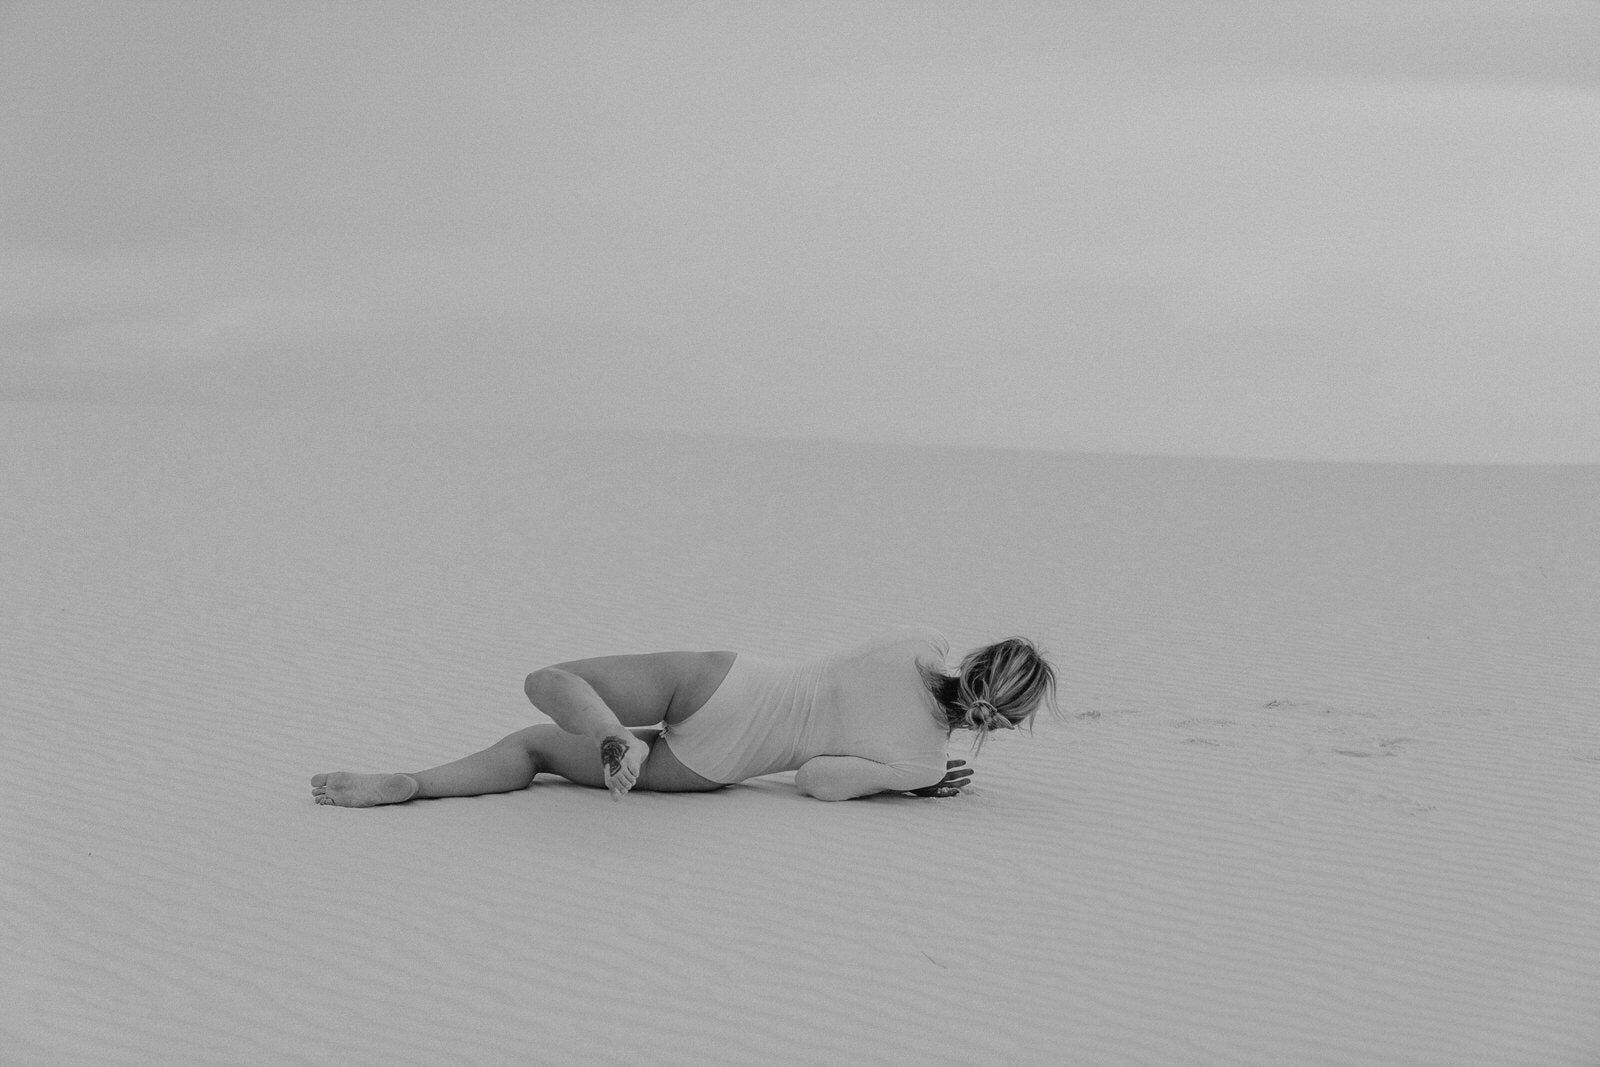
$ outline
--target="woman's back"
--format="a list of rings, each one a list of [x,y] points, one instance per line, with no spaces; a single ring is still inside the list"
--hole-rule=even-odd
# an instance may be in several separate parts
[[[949,645],[938,632],[921,627],[884,636],[860,646],[825,658],[833,684],[831,719],[823,749],[809,753],[851,755],[891,764],[919,758],[942,774],[949,731],[918,668],[918,662],[942,667]]]
[[[803,661],[739,655],[719,688],[699,711],[666,731],[667,743],[684,766],[713,781],[731,782],[797,768],[818,755],[847,755],[872,760],[903,771],[920,785],[943,776],[948,729],[938,717],[936,704],[922,679],[917,662],[941,666],[949,645],[936,631],[921,627],[885,635],[851,649]]]

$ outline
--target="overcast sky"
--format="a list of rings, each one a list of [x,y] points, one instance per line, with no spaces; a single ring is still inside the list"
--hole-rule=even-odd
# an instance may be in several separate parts
[[[535,419],[587,418],[693,429],[1097,450],[1344,459],[1600,461],[1600,3],[1320,0],[1308,2],[470,4],[330,3],[50,3],[0,5],[0,397],[238,404],[324,396],[513,405]]]

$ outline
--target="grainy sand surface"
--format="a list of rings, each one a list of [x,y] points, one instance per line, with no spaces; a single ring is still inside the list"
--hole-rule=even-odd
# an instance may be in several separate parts
[[[1280,464],[570,432],[495,415],[296,407],[262,410],[0,405],[0,974],[0,1058],[9,1064],[567,1063],[1539,1064],[1600,1064],[1600,468]],[[311,803],[313,771],[417,769],[468,752],[538,718],[519,690],[533,666],[600,652],[729,647],[765,654],[817,654],[909,621],[940,627],[958,650],[1018,631],[1038,638],[1060,664],[1063,718],[986,747],[971,792],[948,802],[886,797],[829,806],[798,796],[784,774],[711,795],[607,795],[544,780],[522,793],[351,811]]]

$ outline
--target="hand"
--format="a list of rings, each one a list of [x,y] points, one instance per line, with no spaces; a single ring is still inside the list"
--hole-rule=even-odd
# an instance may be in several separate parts
[[[947,771],[941,782],[930,786],[908,791],[909,795],[924,797],[946,798],[956,796],[970,781],[973,773],[963,760],[948,760]]]

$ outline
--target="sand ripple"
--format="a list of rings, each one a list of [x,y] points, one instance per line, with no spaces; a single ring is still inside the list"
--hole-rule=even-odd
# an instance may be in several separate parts
[[[1594,470],[1293,466],[677,439],[564,440],[519,426],[372,415],[94,412],[12,405],[0,445],[30,462],[5,468],[0,579],[0,707],[9,771],[0,782],[0,941],[5,959],[0,1035],[7,1063],[621,1063],[1582,1064],[1600,1054],[1599,777],[1599,477]],[[807,655],[912,619],[940,625],[957,645],[1016,630],[1036,635],[1062,659],[1065,718],[989,746],[966,797],[821,805],[795,795],[783,775],[717,794],[628,797],[546,783],[519,794],[351,812],[312,805],[303,782],[317,768],[411,770],[476,747],[530,720],[520,680],[532,666],[592,652],[695,646]],[[989,484],[984,513],[940,508],[928,485]]]

